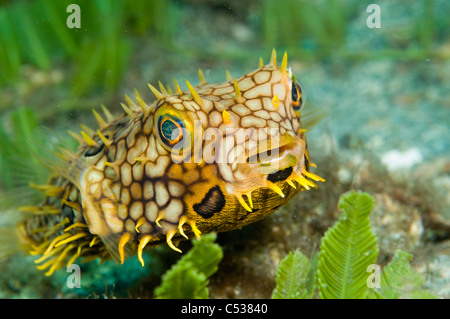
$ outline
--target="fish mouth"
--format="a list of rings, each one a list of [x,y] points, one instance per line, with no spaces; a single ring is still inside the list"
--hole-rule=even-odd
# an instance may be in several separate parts
[[[267,179],[272,182],[281,181],[289,177],[295,167],[302,158],[305,150],[305,143],[297,136],[294,137],[286,133],[277,138],[273,138],[260,142],[257,149],[250,153],[247,159],[247,163],[259,166],[260,172],[263,175],[267,175]]]
[[[228,183],[226,186],[228,193],[235,195],[240,204],[249,212],[252,212],[253,206],[253,202],[251,197],[252,191],[261,188],[267,188],[272,190],[282,198],[295,193],[291,191],[285,194],[285,184],[287,184],[297,191],[304,189],[308,190],[313,187],[318,187],[310,179],[317,181],[325,181],[322,178],[308,171],[306,165],[306,141],[298,136],[291,136],[286,133],[278,137],[268,139],[259,143],[257,148],[250,150],[245,164],[237,165],[238,169],[245,178],[234,183]],[[247,196],[248,202],[244,200],[243,194]]]

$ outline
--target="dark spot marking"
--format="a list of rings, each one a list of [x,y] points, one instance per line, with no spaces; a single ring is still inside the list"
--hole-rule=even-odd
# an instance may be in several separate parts
[[[287,168],[283,169],[271,174],[269,174],[267,179],[272,182],[274,183],[278,181],[283,181],[290,176],[293,170],[292,166]]]
[[[225,204],[225,199],[224,195],[219,186],[214,186],[216,187],[211,188],[205,196],[200,203],[193,205],[193,210],[205,219],[212,217],[215,213],[219,212],[224,208]]]

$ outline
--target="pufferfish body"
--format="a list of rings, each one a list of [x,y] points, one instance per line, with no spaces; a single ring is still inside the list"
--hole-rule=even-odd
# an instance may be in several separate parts
[[[37,256],[38,269],[47,269],[46,275],[51,275],[54,271],[72,263],[77,259],[111,258],[121,263],[135,252],[144,267],[142,252],[145,247],[166,242],[172,249],[181,252],[174,243],[184,238],[200,237],[202,233],[230,231],[257,221],[272,213],[299,191],[316,187],[314,181],[325,181],[310,171],[310,163],[305,135],[300,122],[300,112],[303,102],[301,88],[288,68],[286,52],[278,68],[274,49],[269,65],[263,65],[262,58],[258,69],[237,79],[230,78],[227,72],[227,82],[212,85],[205,81],[203,73],[199,71],[200,83],[196,88],[186,81],[190,92],[183,92],[175,82],[175,94],[160,84],[160,90],[148,85],[157,98],[152,104],[146,104],[136,91],[136,102],[126,95],[127,105],[121,104],[126,112],[117,119],[104,107],[106,120],[94,111],[100,127],[96,132],[85,127],[80,135],[70,132],[81,143],[77,153],[62,149],[59,157],[64,165],[54,163],[55,174],[47,185],[34,186],[44,191],[46,198],[41,205],[21,208],[33,214],[18,225],[21,241],[26,244],[31,254]]]

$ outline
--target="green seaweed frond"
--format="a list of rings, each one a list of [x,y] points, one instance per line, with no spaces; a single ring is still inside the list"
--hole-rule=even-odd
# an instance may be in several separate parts
[[[217,271],[220,262],[223,256],[222,250],[218,244],[214,243],[216,237],[216,233],[211,233],[202,236],[200,240],[193,240],[193,248],[185,255],[163,275],[161,284],[155,290],[155,297],[167,299],[203,299],[208,298],[209,294],[207,287],[208,285],[208,278]]]
[[[410,262],[413,257],[412,255],[404,251],[398,250],[391,261],[383,270],[381,277],[381,281],[380,288],[375,288],[374,291],[378,298],[393,299],[402,299],[406,298],[410,299],[437,298],[428,291],[421,288],[424,283],[423,277],[412,268]]]
[[[407,298],[437,298],[433,293],[421,288],[424,282],[423,277],[411,267],[410,262],[412,255],[402,251],[397,251],[391,262],[379,273],[380,268],[376,265],[379,249],[377,239],[370,226],[369,216],[374,204],[374,200],[369,194],[361,192],[349,192],[341,196],[338,207],[342,210],[342,214],[336,224],[327,231],[322,239],[320,250],[318,257],[313,257],[311,262],[299,251],[289,253],[280,263],[277,270],[276,285],[272,298],[298,299],[305,298],[314,298],[317,292],[320,299],[341,299],[384,298],[388,299]],[[372,266],[376,266],[378,273],[371,273]]]
[[[273,292],[272,297],[274,299],[306,299],[308,296],[308,276],[311,265],[307,257],[298,250],[295,250],[293,253],[291,252],[281,261],[276,273],[276,281],[277,285]]]
[[[367,275],[366,271],[368,266],[375,263],[378,255],[378,248],[377,239],[370,227],[369,215],[374,205],[374,201],[372,197],[366,193],[360,193],[352,192],[341,197],[338,206],[343,212],[339,220],[332,228],[327,231],[322,239],[318,270],[319,294],[320,298],[364,298],[367,291],[366,283]]]

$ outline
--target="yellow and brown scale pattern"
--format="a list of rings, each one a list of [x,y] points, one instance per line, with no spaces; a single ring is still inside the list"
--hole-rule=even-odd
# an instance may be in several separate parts
[[[123,263],[127,256],[136,252],[143,266],[142,252],[145,247],[166,241],[172,249],[182,252],[172,243],[183,238],[199,237],[201,233],[226,231],[238,228],[261,219],[274,211],[300,190],[317,186],[311,180],[324,181],[310,171],[310,164],[305,135],[300,122],[300,112],[303,92],[287,67],[287,54],[278,68],[276,61],[276,54],[273,50],[270,63],[264,66],[261,59],[258,69],[238,79],[232,79],[227,71],[227,82],[216,84],[208,84],[199,70],[200,83],[195,88],[186,80],[190,92],[182,92],[175,81],[175,95],[160,83],[160,91],[149,85],[157,99],[151,104],[145,103],[136,91],[136,103],[126,95],[127,105],[122,104],[125,113],[117,119],[104,107],[106,121],[94,111],[100,127],[95,131],[84,126],[81,135],[70,132],[81,144],[76,154],[63,150],[61,156],[66,164],[56,169],[49,185],[36,186],[48,195],[43,205],[22,208],[34,214],[19,225],[19,230],[24,243],[29,245],[31,254],[40,256],[36,261],[39,269],[48,269],[45,275],[50,275],[56,270],[73,262],[78,258],[112,258]],[[194,136],[190,161],[185,149],[174,157],[173,148],[179,138],[185,137],[180,129],[176,138],[167,135],[167,128],[183,128]],[[251,161],[275,145],[275,136],[267,129],[278,129],[277,143],[280,156],[271,162]],[[210,127],[219,133],[213,139],[202,136],[199,143],[195,138],[198,130],[206,133]],[[212,149],[216,145],[215,152],[201,152],[200,161],[193,160],[196,150]],[[248,128],[261,129],[258,134],[245,134]]]

